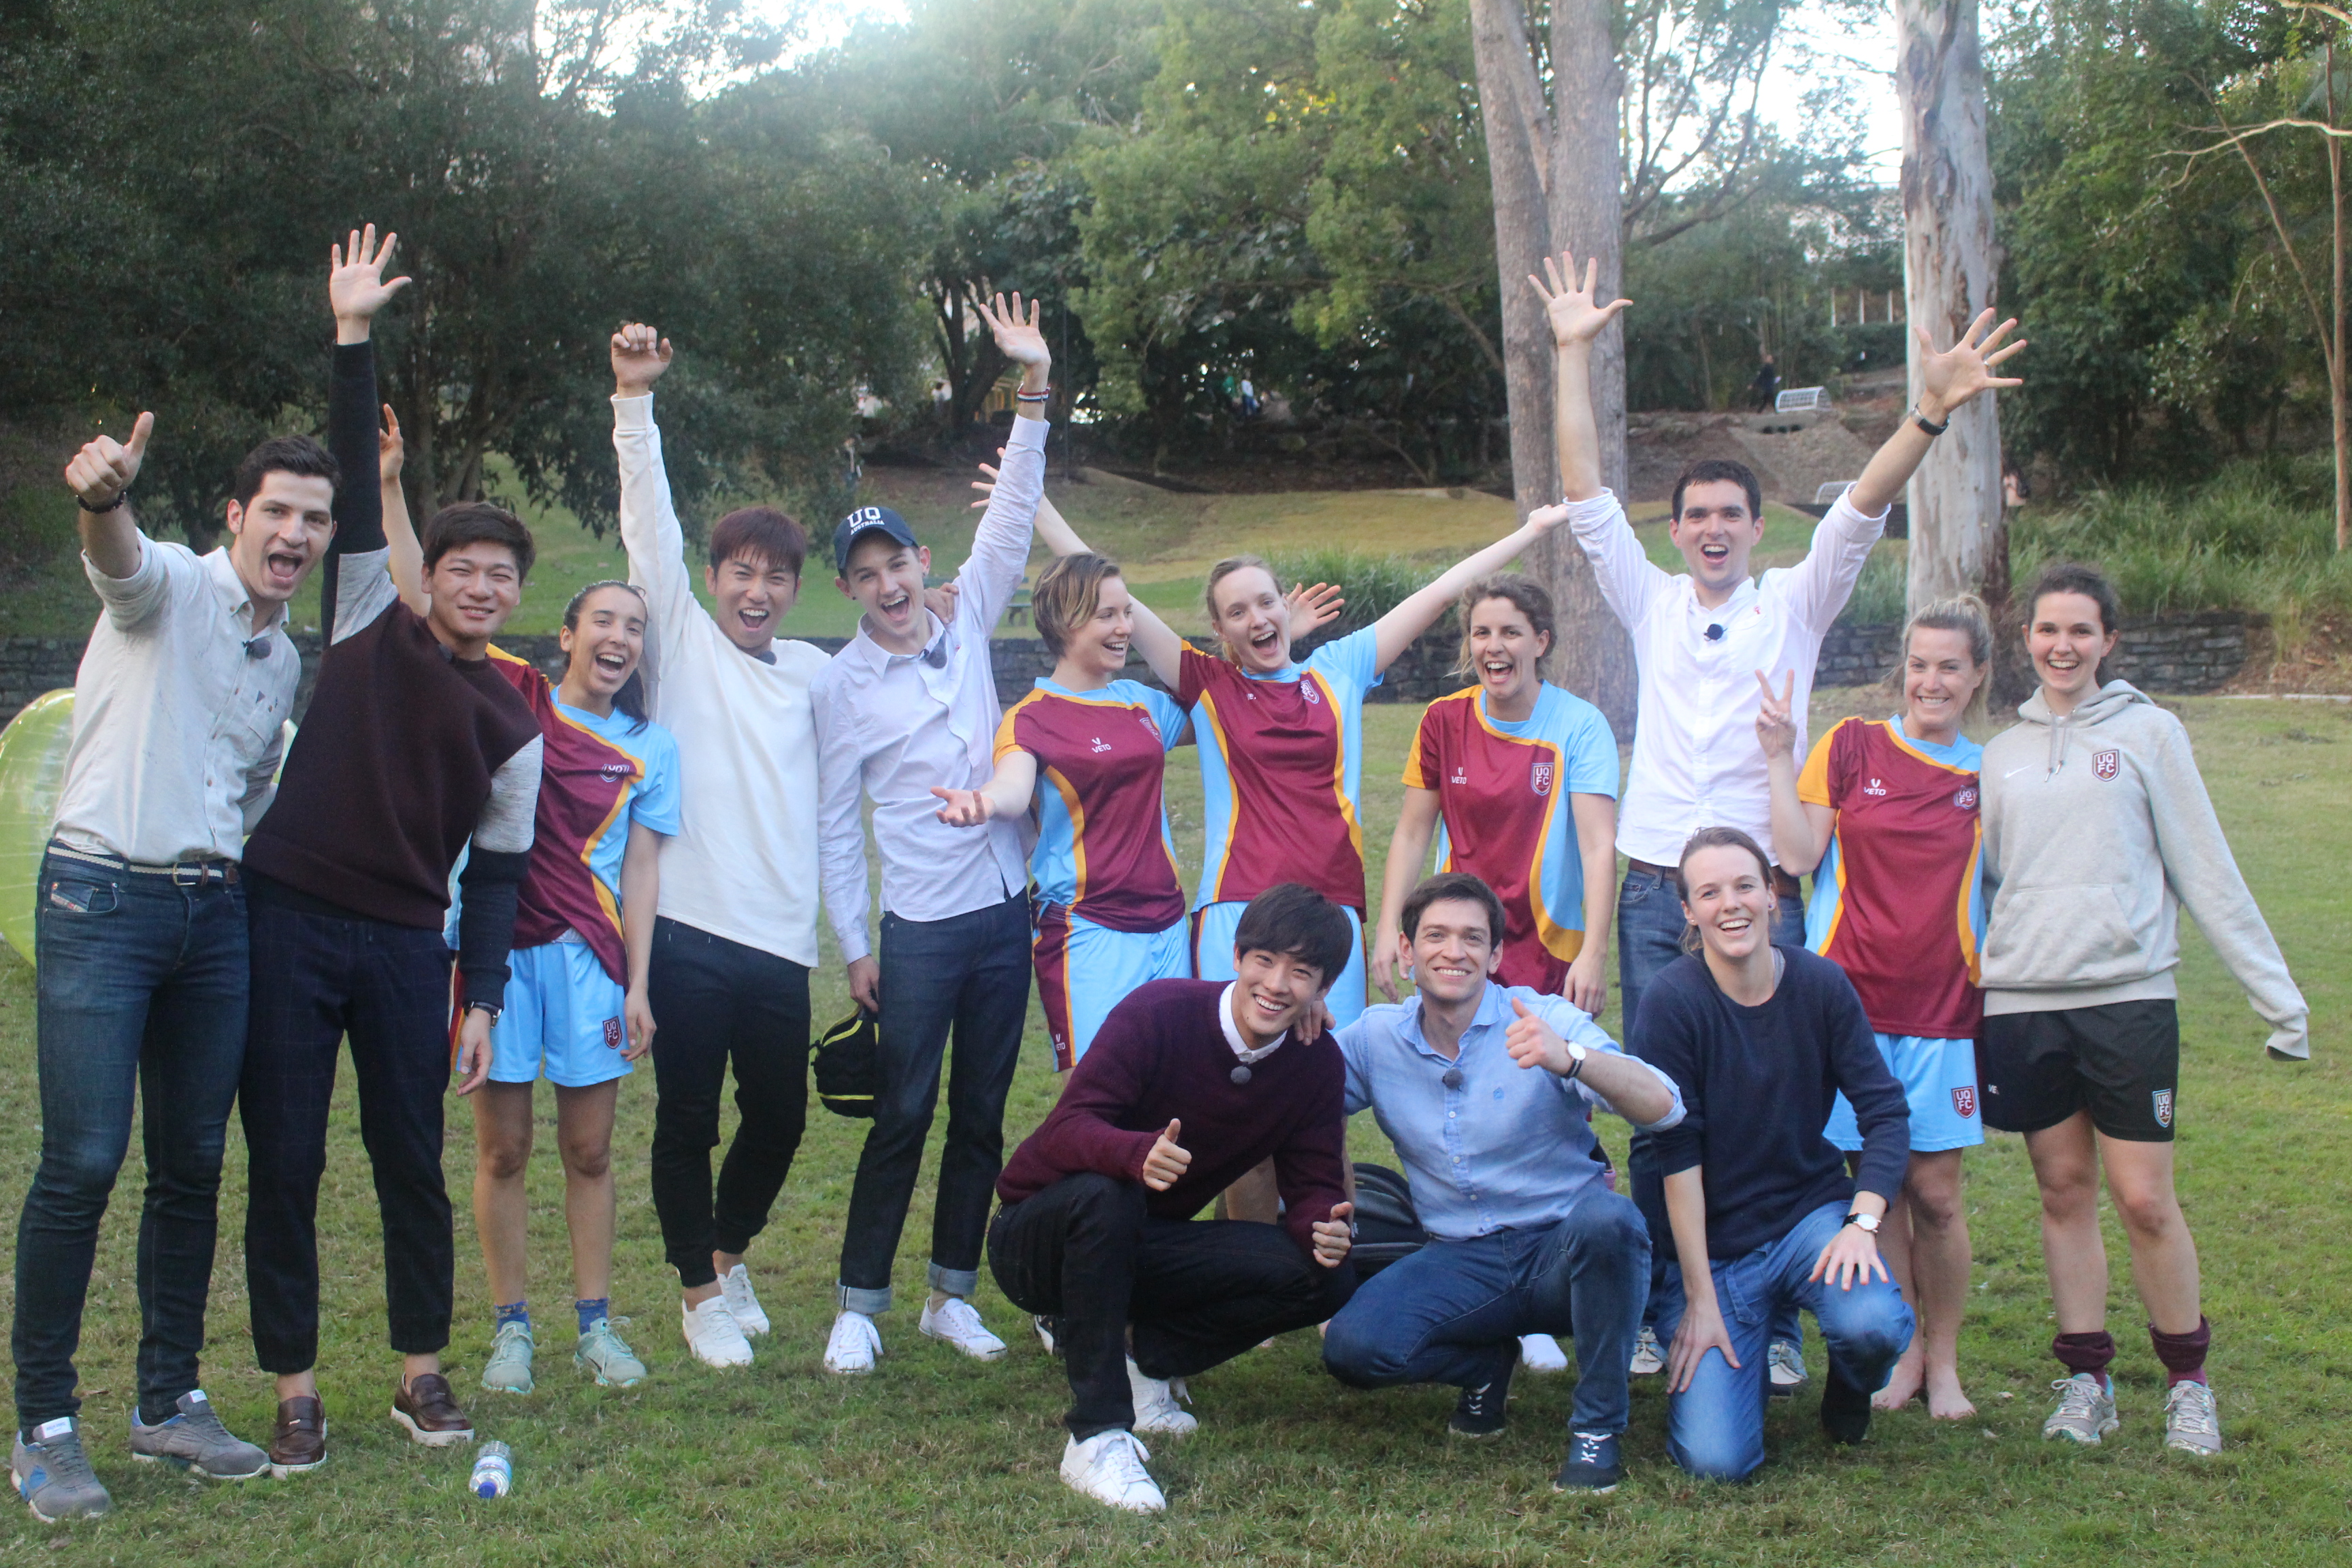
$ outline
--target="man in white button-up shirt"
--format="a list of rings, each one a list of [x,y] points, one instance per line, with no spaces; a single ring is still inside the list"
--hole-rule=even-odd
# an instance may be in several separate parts
[[[37,1517],[50,1521],[107,1512],[111,1501],[82,1451],[74,1360],[99,1228],[131,1133],[135,1097],[144,1099],[147,1182],[137,1257],[143,1328],[130,1441],[137,1457],[184,1461],[210,1478],[245,1478],[268,1466],[266,1451],[226,1433],[198,1384],[226,1130],[246,1052],[250,947],[240,867],[245,837],[269,804],[301,665],[284,626],[286,605],[321,560],[333,531],[338,483],[374,488],[375,405],[371,392],[350,396],[341,347],[329,422],[338,447],[367,460],[359,473],[307,436],[266,440],[240,463],[226,519],[230,542],[205,555],[144,535],[128,503],[155,420],[140,414],[127,444],[99,436],[68,465],[87,576],[103,606],[77,678],[74,734],[52,838],[41,868],[36,947],[42,1153],[18,1228],[13,1344],[18,1422],[13,1469]],[[407,280],[380,278],[394,244],[370,232],[330,274],[340,344],[364,343],[373,313]]]
[[[929,1268],[930,1293],[919,1327],[979,1360],[997,1360],[1005,1350],[970,1305],[1003,1144],[1002,1118],[1026,1017],[1030,971],[1024,825],[998,820],[975,832],[942,823],[932,787],[978,789],[992,777],[993,740],[1000,720],[989,638],[1023,577],[1043,484],[1050,358],[1032,302],[1025,319],[1019,296],[981,308],[1000,349],[1024,373],[1001,473],[957,583],[960,602],[945,623],[922,602],[929,555],[895,511],[870,506],[844,518],[833,540],[839,587],[863,608],[857,634],[811,688],[820,752],[819,858],[824,902],[859,1005],[877,1011],[884,1083],[853,1187],[842,1258],[838,1313],[824,1361],[835,1373],[869,1373],[881,1349],[874,1317],[891,1306],[891,1270],[937,1100],[950,1029],[955,1043]],[[860,794],[872,800],[883,909],[878,956],[868,941],[866,867]]]
[[[2000,345],[2014,321],[1995,328],[1986,310],[1948,353],[1937,353],[1920,329],[1920,395],[1910,413],[1822,520],[1802,561],[1750,578],[1748,560],[1764,530],[1760,489],[1751,471],[1737,462],[1706,459],[1688,468],[1674,488],[1670,531],[1689,570],[1672,575],[1649,561],[1618,500],[1601,484],[1599,439],[1589,392],[1591,343],[1631,301],[1596,302],[1592,264],[1577,289],[1572,257],[1566,253],[1532,284],[1546,301],[1556,346],[1555,439],[1570,526],[1595,573],[1604,598],[1632,636],[1638,669],[1638,719],[1616,842],[1631,862],[1620,890],[1618,923],[1622,1036],[1637,1042],[1642,994],[1657,973],[1680,956],[1685,926],[1676,867],[1688,837],[1703,826],[1738,826],[1771,852],[1769,769],[1755,726],[1766,684],[1803,725],[1820,647],[1883,531],[1887,512],[1954,410],[1990,388],[2021,384],[1990,371],[2025,344]],[[1775,940],[1801,943],[1804,916],[1795,879],[1775,869]],[[1774,1380],[1783,1389],[1803,1376],[1791,1347]]]

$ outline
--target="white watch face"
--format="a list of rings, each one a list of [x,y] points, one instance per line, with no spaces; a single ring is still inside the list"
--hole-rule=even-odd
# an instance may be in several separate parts
[[[1864,1214],[1857,1214],[1853,1216],[1853,1223],[1864,1232],[1874,1236],[1880,1228],[1880,1216]]]

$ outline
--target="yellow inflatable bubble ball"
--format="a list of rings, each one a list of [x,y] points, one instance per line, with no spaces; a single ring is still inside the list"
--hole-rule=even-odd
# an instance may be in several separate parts
[[[23,709],[0,734],[0,935],[28,963],[33,963],[38,873],[54,818],[72,733],[73,689],[47,691]]]

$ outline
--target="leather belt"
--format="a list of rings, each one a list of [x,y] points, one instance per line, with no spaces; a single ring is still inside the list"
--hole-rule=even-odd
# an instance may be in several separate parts
[[[1680,892],[1684,886],[1680,868],[1660,865],[1629,858],[1629,869],[1654,874]],[[1801,886],[1797,879],[1776,866],[1772,868],[1770,875],[1774,891],[1777,897],[1802,899]]]
[[[215,880],[229,886],[237,885],[240,876],[239,863],[222,857],[161,864],[137,863],[115,857],[82,851],[52,840],[46,852],[52,857],[115,872],[168,878],[178,887],[203,887]]]

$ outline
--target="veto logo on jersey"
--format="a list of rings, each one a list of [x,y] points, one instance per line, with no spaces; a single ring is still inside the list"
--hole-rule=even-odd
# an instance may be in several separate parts
[[[2168,1129],[2171,1127],[2173,1117],[2174,1091],[2169,1089],[2152,1090],[2152,1105],[2154,1116],[2158,1125]]]
[[[2103,781],[2110,781],[2116,777],[2120,770],[2120,752],[2116,750],[2103,750],[2095,753],[2092,760],[2093,772],[2097,778]]]
[[[1535,761],[1531,766],[1529,783],[1531,790],[1538,795],[1548,795],[1551,790],[1555,767],[1549,759]]]
[[[1881,778],[1872,777],[1862,793],[1867,795],[1885,797],[1888,793]]]
[[[1979,789],[1974,785],[1969,785],[1958,790],[1951,799],[1954,807],[1964,811],[1976,809],[1979,800]]]
[[[607,762],[600,771],[602,779],[608,784],[618,784],[635,777],[637,771],[635,764],[626,761]]]
[[[1093,752],[1098,754],[1113,751],[1114,747],[1099,736],[1094,736],[1090,742],[1090,748]]]
[[[1974,1086],[1954,1087],[1950,1092],[1956,1114],[1964,1120],[1973,1118],[1977,1110],[1977,1097]]]

